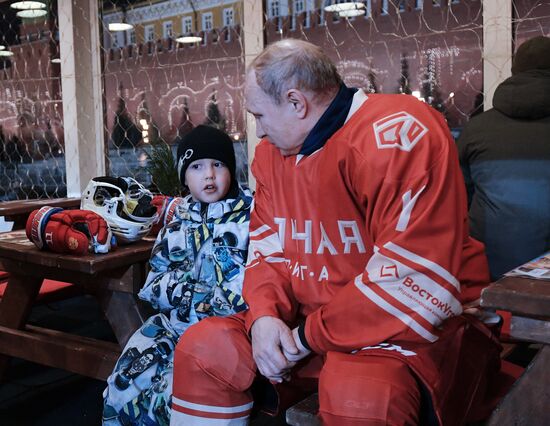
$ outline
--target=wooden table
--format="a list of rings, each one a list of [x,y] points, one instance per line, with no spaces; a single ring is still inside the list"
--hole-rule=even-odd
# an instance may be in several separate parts
[[[511,277],[505,277],[492,284],[482,292],[481,307],[504,310],[512,313],[510,336],[518,340],[544,344],[522,375],[494,412],[488,424],[501,426],[525,424],[531,425],[550,425],[550,345],[550,281],[536,280],[527,278]]]
[[[34,210],[45,206],[60,207],[66,209],[74,209],[80,207],[81,197],[72,197],[70,198],[42,199],[20,200],[1,202],[0,205],[0,217],[4,216],[7,221],[14,221],[14,229],[19,229],[24,228],[29,214]]]
[[[154,240],[148,239],[118,248],[107,254],[78,256],[64,255],[39,250],[27,239],[23,230],[0,234],[0,268],[10,273],[8,284],[0,306],[0,377],[2,377],[10,356],[24,359],[100,379],[106,379],[126,342],[132,334],[143,322],[146,315],[136,296],[146,278],[146,267]],[[27,325],[28,316],[44,278],[75,283],[97,298],[118,340],[118,344],[92,339],[48,329]]]

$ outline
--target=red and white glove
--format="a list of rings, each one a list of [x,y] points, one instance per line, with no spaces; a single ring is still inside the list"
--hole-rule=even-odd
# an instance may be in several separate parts
[[[157,221],[153,225],[150,235],[157,235],[158,233],[163,227],[171,222],[174,216],[177,206],[183,202],[183,198],[179,197],[175,197],[160,195],[155,195],[152,200],[151,204],[156,207],[158,216]]]
[[[107,223],[101,216],[94,212],[86,210],[65,210],[48,206],[32,211],[26,223],[26,236],[40,249],[47,249],[54,252],[81,255],[91,252],[98,253],[107,253],[116,242]]]

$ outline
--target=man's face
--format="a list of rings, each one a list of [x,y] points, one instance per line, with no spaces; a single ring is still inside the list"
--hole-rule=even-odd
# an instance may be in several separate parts
[[[299,131],[301,123],[296,115],[295,110],[291,102],[284,100],[281,104],[277,105],[270,96],[263,92],[256,82],[255,71],[250,71],[247,75],[245,85],[245,91],[246,107],[249,113],[254,116],[256,123],[256,132],[258,139],[266,138],[275,146],[280,150],[281,154],[285,156],[298,154],[304,142],[301,131]]]

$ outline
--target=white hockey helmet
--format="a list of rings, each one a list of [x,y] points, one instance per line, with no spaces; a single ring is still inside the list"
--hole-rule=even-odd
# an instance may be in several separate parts
[[[153,225],[158,220],[156,209],[151,203],[153,196],[151,192],[133,178],[129,177],[111,177],[106,176],[92,178],[82,194],[81,209],[94,211],[103,217],[107,222],[120,243],[129,243],[137,241],[146,236],[150,231]]]

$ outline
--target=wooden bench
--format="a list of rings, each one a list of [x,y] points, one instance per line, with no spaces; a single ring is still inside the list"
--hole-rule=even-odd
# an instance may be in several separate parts
[[[81,200],[79,197],[71,197],[69,198],[41,199],[19,200],[0,202],[0,216],[5,217],[6,221],[13,221],[14,223],[13,230],[24,229],[28,217],[31,212],[44,206],[60,207],[66,209],[79,209]]]
[[[41,304],[44,303],[49,303],[83,294],[83,291],[77,286],[73,284],[60,281],[50,280],[44,280],[39,291],[39,294],[36,301]],[[0,271],[0,301],[2,299],[7,286],[7,278],[9,274],[3,271]],[[5,282],[1,279],[5,276]]]
[[[321,425],[320,421],[317,415],[319,409],[318,394],[314,393],[308,397],[291,407],[286,412],[286,422],[292,426],[316,426]]]
[[[38,250],[27,238],[23,230],[0,234],[0,268],[10,273],[6,289],[0,303],[0,381],[8,365],[9,357],[15,357],[103,380],[107,378],[128,339],[150,314],[141,305],[137,295],[145,279],[148,261],[154,241],[148,238],[129,245],[120,246],[114,251],[102,255],[88,254],[81,256],[67,255]],[[29,315],[45,279],[72,283],[97,299],[116,336],[118,344],[28,324]]]
[[[548,389],[550,389],[550,370],[548,366],[550,362],[550,282],[548,281],[517,277],[504,277],[483,290],[481,300],[481,306],[485,308],[505,310],[512,313],[510,332],[510,337],[520,341],[538,343],[541,348],[526,368],[524,373],[516,382],[494,411],[487,423],[490,426],[502,426],[522,424],[537,425],[550,425],[550,410],[548,410]]]

